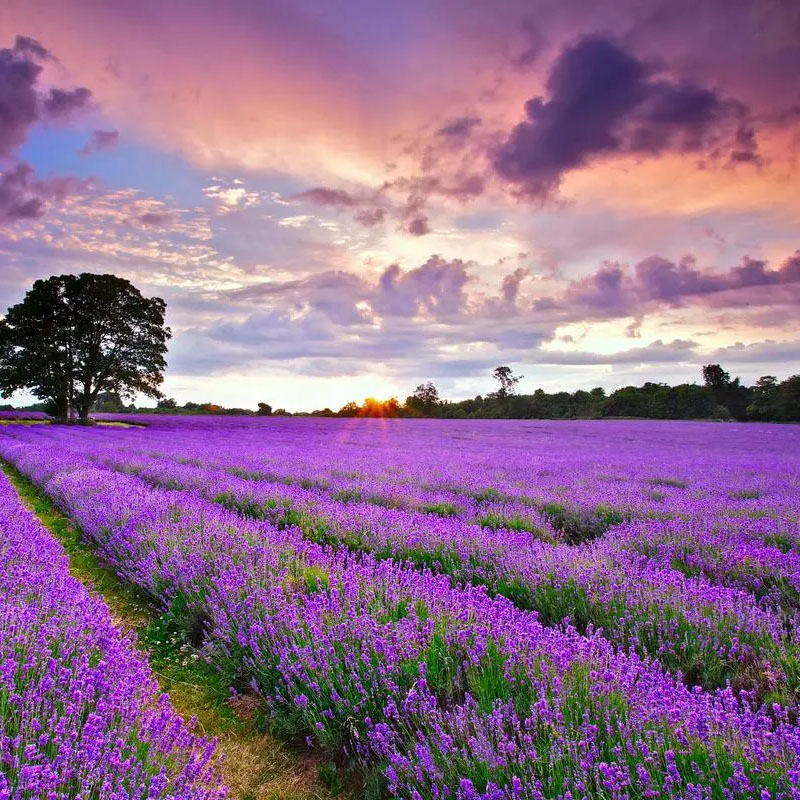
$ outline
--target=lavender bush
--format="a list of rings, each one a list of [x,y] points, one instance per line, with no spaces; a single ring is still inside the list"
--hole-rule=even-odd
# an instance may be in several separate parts
[[[185,627],[185,632],[240,689],[260,695],[276,727],[332,754],[343,752],[383,775],[383,792],[405,798],[730,797],[799,798],[800,748],[797,718],[792,583],[797,501],[797,458],[756,426],[748,446],[763,445],[748,468],[736,440],[727,469],[721,457],[702,473],[687,464],[701,455],[687,446],[683,458],[639,455],[626,474],[616,449],[609,446],[607,472],[628,488],[609,492],[597,462],[581,476],[563,472],[537,486],[533,476],[524,482],[522,453],[492,459],[478,428],[462,425],[391,427],[292,421],[205,421],[187,426],[184,439],[176,421],[139,432],[13,430],[0,438],[0,454],[40,484],[74,518],[123,577],[144,589]],[[474,522],[468,501],[451,513],[440,492],[471,498],[479,511],[541,492],[542,504],[625,511],[590,543],[570,547],[555,513],[543,511],[555,537]],[[425,512],[411,503],[390,508],[399,521],[384,535],[369,512],[387,505],[334,495],[325,475],[354,483],[370,463],[391,492],[391,475],[414,484],[413,455],[391,448],[415,443],[421,454],[415,493],[441,507]],[[290,472],[302,476],[302,433],[327,446],[327,458],[311,454],[308,483],[243,474],[243,457],[254,458],[257,438],[266,452],[295,453]],[[777,589],[728,569],[716,553],[735,540],[751,548],[765,576],[780,563],[784,582]],[[212,489],[273,491],[265,483],[289,491],[249,516],[215,504]],[[405,555],[437,541],[447,555],[427,563]],[[728,430],[711,425],[688,428],[697,447],[708,447],[698,429]],[[391,559],[376,545],[396,539]],[[499,426],[486,428],[490,443],[500,441]],[[697,662],[696,675],[681,674],[682,665]],[[675,555],[682,529],[687,531],[685,550]],[[441,445],[434,455],[419,449],[431,441]],[[361,515],[362,541],[350,538]],[[588,427],[564,433],[591,439]]]
[[[18,496],[4,475],[0,475],[0,666],[0,798],[15,800],[26,798],[69,798],[207,800],[226,796],[213,769],[215,742],[194,736],[170,707],[167,696],[160,696],[145,659],[113,625],[106,605],[69,574],[67,556],[42,525],[21,505]]]

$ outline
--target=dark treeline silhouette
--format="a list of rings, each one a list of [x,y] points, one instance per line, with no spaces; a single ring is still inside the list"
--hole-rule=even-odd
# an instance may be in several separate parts
[[[271,416],[362,417],[430,417],[450,419],[486,418],[539,419],[591,419],[621,417],[661,419],[706,419],[752,421],[800,422],[800,375],[794,375],[780,382],[775,376],[761,376],[753,386],[745,386],[738,377],[732,378],[718,363],[702,367],[703,385],[690,383],[673,386],[663,383],[647,382],[641,386],[626,386],[608,394],[603,388],[549,393],[539,388],[531,394],[517,394],[517,386],[523,376],[515,375],[509,366],[499,366],[492,373],[499,387],[485,395],[459,401],[443,400],[433,382],[421,383],[402,403],[394,397],[384,401],[368,397],[361,405],[351,401],[336,411],[326,408],[310,412],[289,412],[283,408],[275,409],[265,402],[258,403],[258,409],[229,408],[213,403],[188,402],[181,406],[172,398],[161,399],[155,408],[137,408],[132,404],[126,405],[117,392],[107,391],[99,394],[93,407],[94,412],[116,413],[141,412],[148,413]],[[27,406],[27,410],[47,410],[44,403]]]
[[[751,387],[745,386],[738,377],[733,379],[718,363],[702,367],[703,385],[691,384],[670,385],[663,383],[648,382],[641,386],[626,386],[608,395],[602,387],[586,391],[548,393],[539,388],[531,394],[517,394],[516,388],[522,376],[516,376],[508,366],[498,366],[492,374],[500,385],[495,391],[469,399],[453,402],[442,399],[433,382],[421,383],[402,405],[395,398],[382,402],[369,398],[362,406],[350,402],[336,413],[328,409],[313,413],[320,416],[416,416],[458,419],[471,418],[572,419],[623,417],[662,419],[717,419],[722,420],[800,422],[800,374],[779,382],[775,376],[763,376]]]

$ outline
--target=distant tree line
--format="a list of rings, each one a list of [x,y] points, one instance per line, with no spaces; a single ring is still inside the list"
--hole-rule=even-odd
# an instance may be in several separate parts
[[[517,375],[507,366],[499,366],[492,373],[499,386],[492,392],[460,401],[449,401],[442,398],[436,386],[430,381],[421,384],[402,402],[393,397],[386,400],[368,398],[361,404],[349,402],[336,411],[330,408],[292,414],[283,408],[273,409],[268,403],[260,402],[257,410],[188,401],[180,407],[172,397],[159,400],[155,409],[125,404],[119,393],[112,391],[99,392],[93,407],[94,412],[121,413],[130,412],[199,415],[355,417],[430,417],[450,419],[488,418],[539,419],[590,419],[622,417],[661,419],[708,419],[750,421],[800,422],[800,374],[779,382],[775,376],[761,376],[753,386],[745,386],[738,377],[732,378],[718,363],[702,367],[703,384],[688,383],[671,386],[665,383],[647,382],[640,386],[626,386],[608,394],[601,386],[590,390],[550,392],[538,389],[531,394],[517,394],[517,387],[523,376]],[[47,410],[44,404],[33,404],[27,410]]]
[[[336,412],[326,409],[312,413],[317,416],[370,417],[393,417],[408,416],[450,418],[583,419],[626,417],[661,419],[712,419],[746,421],[800,422],[800,375],[794,375],[781,382],[774,376],[763,376],[751,387],[745,386],[738,377],[733,379],[719,364],[710,364],[702,368],[703,385],[690,383],[671,386],[665,383],[646,382],[643,386],[627,386],[608,394],[602,387],[572,392],[564,391],[549,393],[539,388],[531,394],[518,394],[516,388],[521,378],[506,366],[498,366],[492,373],[499,385],[495,391],[466,400],[451,402],[441,398],[435,384],[428,382],[418,385],[402,404],[394,398],[382,402],[370,397],[360,406],[351,401]]]

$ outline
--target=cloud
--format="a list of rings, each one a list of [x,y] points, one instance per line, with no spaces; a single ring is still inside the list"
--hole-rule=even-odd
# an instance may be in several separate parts
[[[694,257],[688,256],[677,262],[655,255],[643,259],[634,266],[632,273],[616,262],[605,262],[593,273],[571,282],[560,296],[536,298],[534,307],[541,311],[552,309],[570,309],[573,316],[585,314],[609,317],[637,314],[646,308],[659,306],[678,307],[692,301],[735,306],[744,303],[769,302],[769,298],[746,293],[776,287],[793,287],[800,284],[800,250],[783,262],[778,269],[770,269],[766,261],[745,257],[740,264],[727,270],[698,269]]]
[[[310,189],[295,195],[293,199],[304,201],[323,206],[344,207],[354,207],[358,202],[346,191],[321,186]]]
[[[108,131],[96,129],[92,133],[88,142],[80,151],[82,155],[87,155],[101,150],[110,149],[114,147],[118,144],[120,136],[118,130],[108,130]]]
[[[44,94],[39,91],[38,84],[42,67],[39,62],[52,59],[52,54],[37,41],[28,37],[18,36],[12,48],[0,49],[0,159],[7,159],[11,165],[0,176],[0,222],[37,219],[42,216],[49,202],[62,199],[71,189],[87,184],[74,178],[36,179],[32,166],[21,162],[12,162],[17,150],[26,140],[30,131],[36,124],[49,121],[60,122],[67,120],[73,113],[85,107],[91,95],[88,89],[82,88],[71,90],[53,88]]]
[[[637,347],[611,353],[598,353],[582,351],[558,351],[542,350],[534,356],[535,363],[559,365],[607,365],[663,363],[693,361],[696,357],[697,342],[689,340],[676,339],[666,343],[658,339],[643,347]]]
[[[374,282],[353,273],[341,270],[326,272],[291,281],[261,283],[230,292],[228,297],[237,301],[255,301],[272,306],[278,311],[300,319],[308,309],[321,312],[328,320],[340,325],[363,324],[374,325],[379,318],[399,317],[412,318],[439,318],[452,317],[466,310],[467,304],[466,286],[474,279],[469,273],[469,264],[458,259],[450,261],[434,255],[419,267],[404,271],[398,264],[389,265]]]
[[[398,265],[392,265],[383,272],[378,283],[378,290],[372,301],[373,308],[380,314],[413,317],[422,312],[438,317],[457,314],[466,307],[465,287],[470,280],[465,263],[459,260],[447,261],[437,256],[433,256],[419,268],[403,272]]]
[[[11,156],[26,141],[29,131],[39,122],[51,121],[60,122],[69,119],[73,113],[86,107],[91,95],[87,88],[70,89],[52,88],[46,93],[39,92],[38,84],[42,69],[41,62],[52,58],[48,50],[35,40],[27,37],[17,36],[13,47],[0,49],[0,141],[0,157]]]
[[[467,116],[458,118],[452,120],[436,131],[436,136],[445,137],[451,139],[462,139],[466,137],[471,133],[473,129],[481,123],[481,118],[474,116]]]
[[[712,157],[724,157],[740,161],[757,159],[755,135],[749,123],[747,110],[741,103],[720,97],[715,91],[688,81],[676,82],[657,75],[655,69],[624,50],[614,42],[597,36],[588,36],[563,50],[553,65],[546,82],[547,97],[533,97],[525,103],[526,119],[515,127],[496,152],[492,165],[502,178],[516,186],[521,195],[541,199],[554,193],[566,172],[585,165],[598,157],[617,154],[656,155],[665,151],[701,152]]]
[[[161,228],[167,227],[174,221],[174,217],[173,213],[165,211],[163,212],[151,211],[141,214],[138,218],[139,222],[146,227]]]
[[[378,207],[364,208],[357,211],[354,217],[355,221],[367,228],[376,226],[383,222],[386,216],[386,209]]]
[[[17,35],[13,49],[18,54],[28,56],[35,59],[42,60],[53,60],[52,54],[36,40],[26,36]]]
[[[515,307],[518,298],[521,283],[524,278],[529,275],[529,269],[520,267],[504,277],[501,288],[501,295],[505,306]]]
[[[37,54],[37,49],[45,50],[33,40],[18,37],[13,48],[0,49],[0,119],[0,157],[12,155],[25,141],[29,131],[40,119],[40,102],[36,87],[42,67],[33,59],[42,57]]]
[[[32,220],[40,218],[44,213],[49,203],[62,201],[67,195],[90,186],[92,182],[70,177],[60,177],[44,179],[37,179],[32,167],[25,163],[18,163],[0,176],[0,222],[12,222],[20,220]]]
[[[232,184],[227,184],[222,180],[202,189],[203,195],[216,202],[218,214],[225,215],[240,210],[257,206],[262,202],[262,192],[247,190],[239,179],[234,179]],[[213,178],[216,182],[219,179]]]
[[[723,363],[728,362],[745,364],[756,363],[785,362],[797,365],[800,360],[800,340],[766,340],[765,341],[748,344],[738,342],[733,345],[717,349],[710,354],[709,359]]]
[[[36,219],[44,213],[44,201],[35,191],[33,184],[33,170],[28,164],[19,164],[14,168],[0,175],[0,220]]]
[[[51,120],[68,120],[77,112],[86,108],[91,98],[91,92],[87,89],[82,87],[72,90],[54,88],[43,98],[43,108],[46,117]]]
[[[430,229],[427,216],[423,215],[419,215],[410,220],[407,227],[407,231],[414,236],[423,236],[430,232]]]
[[[641,328],[643,321],[643,317],[638,317],[625,328],[625,337],[633,339],[641,338]]]

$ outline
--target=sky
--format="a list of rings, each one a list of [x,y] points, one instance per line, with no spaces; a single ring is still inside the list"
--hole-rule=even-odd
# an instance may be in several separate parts
[[[699,381],[701,364],[717,361],[749,383],[765,373],[783,377],[800,372],[800,164],[800,4],[792,0],[340,0],[2,0],[0,19],[0,310],[20,301],[34,280],[54,274],[106,271],[130,279],[144,294],[164,297],[172,333],[163,391],[178,400],[310,410],[371,396],[404,398],[420,381],[432,381],[453,400],[492,390],[491,369],[503,363],[524,376],[518,390],[606,387],[657,381]]]

